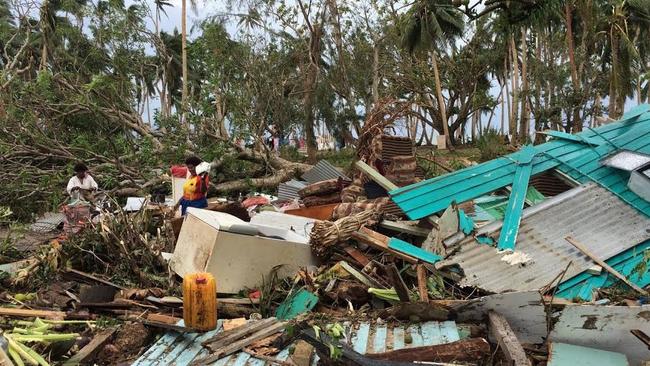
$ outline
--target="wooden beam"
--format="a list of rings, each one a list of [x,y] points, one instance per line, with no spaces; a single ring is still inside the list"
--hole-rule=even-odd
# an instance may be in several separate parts
[[[380,226],[387,229],[398,232],[415,236],[422,237],[427,237],[431,230],[429,229],[419,227],[415,225],[408,224],[404,222],[387,220],[380,221]]]
[[[388,274],[400,300],[400,301],[405,302],[410,302],[410,299],[407,287],[400,275],[399,271],[394,263],[386,266],[387,271],[388,269]]]
[[[371,359],[401,362],[455,362],[469,362],[474,364],[484,359],[490,355],[490,345],[484,338],[470,338],[450,343],[429,346],[408,348],[390,351],[389,352],[374,354],[367,354],[366,356]]]
[[[343,248],[346,253],[355,260],[363,267],[364,267],[371,262],[364,254],[357,249],[351,246],[347,246]]]
[[[100,351],[103,346],[111,339],[117,328],[112,328],[103,331],[94,336],[92,340],[78,352],[72,357],[66,361],[63,365],[65,366],[69,366],[86,364],[90,364],[91,359],[96,353]]]
[[[418,290],[420,298],[420,301],[429,301],[427,282],[427,269],[422,264],[418,264],[416,267],[417,278],[418,282]]]
[[[383,188],[390,192],[399,188],[399,187],[386,178],[373,168],[364,162],[360,160],[355,163],[355,166],[370,178],[378,184]]]
[[[599,258],[594,254],[586,247],[581,243],[569,236],[564,238],[571,244],[591,259],[597,264],[620,280],[622,281],[635,290],[640,293],[647,296],[648,292],[627,279],[627,278],[610,266],[604,261]]]
[[[490,331],[493,336],[502,350],[507,360],[515,366],[533,366],[527,356],[521,344],[505,318],[501,315],[493,311],[488,312]]]
[[[249,323],[247,325],[235,328],[231,331],[227,331],[221,332],[213,337],[203,342],[202,345],[208,348],[213,349],[220,348],[223,344],[227,344],[259,330],[274,324],[277,323],[277,319],[273,317]]]
[[[270,336],[283,330],[287,324],[286,322],[279,322],[274,317],[275,322],[274,323],[251,334],[242,339],[231,341],[233,342],[222,343],[223,345],[216,349],[213,344],[206,346],[212,350],[212,354],[204,358],[198,359],[192,362],[189,366],[194,366],[210,364],[222,358],[245,348],[257,341]],[[245,327],[240,327],[233,330],[237,330]]]
[[[100,283],[110,286],[114,287],[121,290],[126,290],[126,288],[108,281],[87,273],[73,269],[68,269],[66,272],[74,274],[94,281]]]
[[[406,261],[411,264],[415,264],[419,261],[417,259],[389,248],[388,238],[386,236],[386,240],[382,240],[378,238],[373,234],[382,235],[364,227],[359,230],[359,231],[352,233],[352,238],[358,241],[366,244],[378,250],[386,252],[396,257]]]
[[[67,314],[61,311],[39,310],[24,309],[8,308],[0,308],[0,316],[17,317],[36,317],[49,319],[56,320],[60,320],[65,319]]]

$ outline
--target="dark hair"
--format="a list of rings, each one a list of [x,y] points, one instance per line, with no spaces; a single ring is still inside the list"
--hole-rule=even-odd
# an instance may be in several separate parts
[[[77,163],[74,167],[74,172],[77,173],[84,172],[88,171],[88,170],[87,166],[83,163]]]
[[[195,156],[190,156],[185,160],[185,164],[188,165],[198,166],[202,161],[199,157]]]

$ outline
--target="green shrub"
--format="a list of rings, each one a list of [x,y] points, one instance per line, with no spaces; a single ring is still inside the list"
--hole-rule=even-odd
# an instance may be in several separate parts
[[[483,162],[491,160],[506,154],[507,153],[507,149],[504,143],[503,137],[499,135],[496,129],[488,129],[483,133],[477,141],[477,147],[480,151],[480,161]]]

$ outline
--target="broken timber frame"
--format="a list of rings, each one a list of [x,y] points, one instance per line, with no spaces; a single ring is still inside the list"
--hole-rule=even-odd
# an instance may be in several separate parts
[[[527,356],[522,346],[519,342],[514,332],[511,328],[506,319],[501,315],[491,310],[488,314],[491,335],[493,335],[508,361],[515,366],[533,366]]]

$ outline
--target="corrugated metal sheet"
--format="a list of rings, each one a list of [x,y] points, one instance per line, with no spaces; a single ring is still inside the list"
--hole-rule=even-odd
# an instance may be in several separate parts
[[[332,179],[336,179],[340,177],[346,180],[351,180],[343,174],[335,167],[331,164],[325,160],[321,160],[312,168],[310,170],[303,174],[302,178],[310,184],[316,183],[322,181]]]
[[[308,184],[307,182],[294,180],[291,180],[286,182],[278,184],[278,199],[281,200],[291,201],[292,200],[299,197],[298,192],[301,189],[307,186]]]
[[[650,203],[644,200],[628,189],[627,182],[630,174],[600,164],[600,159],[619,149],[625,149],[650,155],[650,113],[644,112],[629,120],[624,120],[583,132],[579,135],[602,143],[596,147],[570,140],[558,139],[536,146],[537,154],[533,161],[532,175],[538,174],[556,167],[574,179],[582,183],[590,181],[595,181],[615,194],[622,199],[650,217]],[[504,157],[389,192],[393,199],[411,219],[419,219],[443,210],[450,205],[452,201],[463,202],[483,195],[512,184],[517,164],[523,152],[519,151]]]
[[[346,326],[346,334],[350,335],[348,342],[353,349],[361,353],[376,353],[399,349],[448,343],[459,340],[460,336],[456,324],[452,321],[444,322],[428,322],[406,326],[389,327],[385,324],[378,324],[362,323],[354,327]],[[217,330],[203,334],[187,334],[183,335],[175,332],[169,332],[164,335],[139,358],[131,365],[138,366],[161,366],[168,365],[183,366],[187,365],[195,359],[207,355],[208,351],[201,346],[201,342],[210,338],[222,329],[223,321],[219,319]],[[240,352],[224,358],[212,364],[220,366],[261,366],[272,363],[255,358],[245,352]],[[286,360],[289,356],[289,346],[274,357],[280,360]],[[408,343],[405,338],[405,334],[411,334],[412,343]],[[312,365],[316,365],[318,357],[314,357]]]
[[[407,137],[394,136],[386,135],[382,135],[381,139],[382,145],[382,160],[388,160],[393,157],[398,156],[414,156],[415,152],[413,142],[413,140]]]
[[[566,241],[565,237],[570,235],[590,249],[597,257],[605,259],[612,257],[650,238],[650,219],[615,197],[611,192],[595,184],[591,183],[576,188],[525,210],[515,252],[532,261],[524,265],[512,265],[505,262],[502,258],[509,253],[498,252],[496,248],[486,245],[479,244],[472,238],[463,242],[458,253],[443,262],[439,263],[438,267],[457,263],[463,269],[465,277],[460,283],[465,286],[474,286],[493,292],[537,290],[549,284],[568,264],[572,262],[564,278],[568,279],[593,266],[593,262]],[[487,233],[493,237],[497,237],[501,223],[493,223],[480,229],[478,233]]]
[[[566,182],[559,178],[555,175],[554,171],[549,171],[530,178],[530,185],[534,187],[542,194],[546,197],[552,197],[569,190],[573,187],[569,186]]]
[[[30,226],[30,230],[34,232],[42,233],[46,233],[54,231],[59,225],[63,223],[65,219],[65,214],[58,212],[50,212],[45,214]]]

